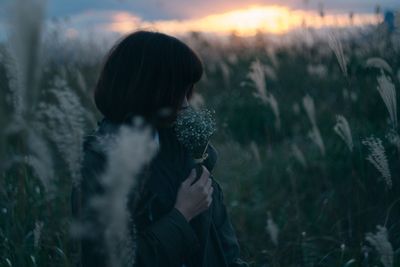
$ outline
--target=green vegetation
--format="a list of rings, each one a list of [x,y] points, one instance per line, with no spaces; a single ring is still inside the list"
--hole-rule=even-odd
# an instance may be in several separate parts
[[[256,266],[400,266],[400,142],[397,115],[397,91],[400,87],[400,38],[398,33],[390,34],[381,26],[366,29],[338,31],[328,34],[305,29],[280,38],[260,34],[253,38],[245,39],[232,35],[228,42],[211,41],[197,32],[184,38],[202,57],[205,67],[205,76],[197,86],[192,105],[203,105],[216,111],[217,131],[211,141],[220,153],[214,176],[221,184],[225,193],[225,201],[241,242],[243,257]],[[1,125],[0,148],[2,173],[0,183],[0,266],[72,266],[75,255],[70,233],[72,222],[70,199],[71,186],[78,178],[80,145],[83,135],[91,131],[100,117],[92,103],[92,91],[106,48],[88,43],[68,42],[68,52],[61,49],[67,42],[61,42],[56,30],[51,41],[47,41],[43,64],[38,66],[34,56],[15,60],[3,44],[0,48],[0,121]],[[36,67],[42,74],[37,84],[31,82],[33,72],[17,72],[20,66]],[[20,116],[15,113],[21,103],[28,103]],[[29,95],[19,90],[22,79]],[[27,97],[24,102],[18,99],[36,94],[38,99]]]

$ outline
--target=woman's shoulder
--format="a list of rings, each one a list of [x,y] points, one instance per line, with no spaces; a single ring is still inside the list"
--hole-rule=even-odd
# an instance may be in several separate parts
[[[104,156],[106,153],[106,148],[108,143],[112,141],[120,126],[120,125],[112,122],[104,117],[97,122],[97,126],[84,136],[82,145],[83,153],[86,154],[95,154],[99,156]]]

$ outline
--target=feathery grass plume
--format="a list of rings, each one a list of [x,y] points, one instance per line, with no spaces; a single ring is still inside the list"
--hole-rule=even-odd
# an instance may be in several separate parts
[[[376,58],[370,58],[366,61],[365,66],[371,68],[376,68],[387,71],[388,73],[392,74],[393,72],[392,68],[390,66],[384,59],[375,57]]]
[[[251,141],[250,144],[250,150],[251,150],[258,165],[260,166],[261,162],[261,159],[259,149],[256,143],[257,142]]]
[[[353,146],[354,148],[353,141],[351,131],[349,124],[345,117],[341,115],[337,115],[336,118],[337,121],[335,127],[334,125],[334,130],[341,138],[346,144],[351,152],[353,151]]]
[[[5,153],[6,141],[4,131],[0,131],[0,172],[2,172],[6,167],[6,151]],[[1,115],[0,116],[0,125],[3,126],[5,125],[4,121]],[[0,107],[0,113],[3,114],[4,114],[3,109],[2,111]]]
[[[385,267],[393,267],[394,255],[393,247],[392,246],[389,240],[387,230],[385,226],[382,226],[378,225],[377,227],[377,231],[375,234],[371,233],[367,233],[365,237],[366,241],[375,248],[375,249],[378,253],[380,257],[381,264]]]
[[[356,266],[354,265],[357,261],[353,258],[349,260],[343,265],[343,267],[347,267]]]
[[[383,178],[385,182],[387,187],[390,188],[392,187],[392,180],[388,162],[385,152],[385,150],[380,139],[373,136],[367,138],[362,141],[363,144],[368,147],[369,151],[369,154],[366,159],[379,171]]]
[[[313,98],[307,94],[308,95],[304,96],[302,100],[303,106],[310,121],[313,127],[317,125],[316,120],[315,106],[314,103]]]
[[[265,52],[268,58],[272,64],[272,67],[276,69],[280,66],[280,63],[277,55],[276,50],[274,47],[270,46],[266,46],[265,48]]]
[[[4,169],[5,169],[7,159],[6,150],[6,135],[4,129],[9,122],[5,112],[5,105],[7,97],[5,90],[2,87],[0,90],[0,127],[4,130],[0,130],[0,172]]]
[[[312,240],[308,240],[306,231],[305,233],[304,231],[302,234],[301,248],[302,252],[302,256],[303,266],[308,267],[314,267],[318,261],[319,256],[318,254],[318,250],[316,244],[313,243]]]
[[[325,146],[317,124],[316,119],[315,107],[313,99],[308,95],[306,95],[303,99],[303,106],[312,125],[312,128],[308,135],[313,142],[317,145],[322,155],[325,155]]]
[[[340,67],[345,77],[349,76],[348,75],[347,68],[347,61],[344,55],[342,44],[341,42],[334,33],[330,33],[328,39],[329,37],[329,41],[328,43],[330,48],[331,48],[335,55],[338,61]]]
[[[30,152],[25,159],[25,163],[31,166],[40,180],[45,189],[48,194],[47,196],[50,200],[50,198],[54,197],[55,187],[55,174],[53,161],[51,152],[46,142],[42,136],[37,133],[33,129],[27,132],[27,142],[28,148]]]
[[[319,64],[316,65],[310,64],[308,65],[307,66],[307,73],[311,76],[318,77],[316,78],[322,79],[326,78],[326,77],[328,74],[328,70],[326,66],[327,65]]]
[[[293,144],[291,145],[292,153],[293,155],[300,164],[305,168],[307,167],[307,163],[305,157],[303,153],[297,145],[298,144]]]
[[[400,83],[400,68],[397,72],[397,78]]]
[[[75,73],[76,75],[76,79],[78,87],[84,96],[91,98],[91,94],[90,96],[87,86],[87,84],[85,78],[79,69],[77,69]],[[96,120],[95,115],[91,112],[85,112],[84,114],[90,124],[94,127],[96,124]]]
[[[15,116],[20,117],[20,120],[24,119],[29,120],[32,114],[38,99],[39,92],[38,83],[40,77],[41,61],[42,33],[44,24],[46,0],[14,0],[11,6],[8,33],[7,47],[13,61],[7,64],[9,71],[15,75],[15,85],[11,88],[13,92],[15,104]]]
[[[277,225],[274,221],[270,213],[271,212],[268,212],[268,216],[267,223],[265,228],[275,246],[277,246],[278,245],[279,229]]]
[[[157,147],[156,143],[152,137],[150,128],[140,126],[137,119],[135,127],[121,126],[118,133],[102,140],[108,159],[106,169],[100,179],[105,191],[102,196],[96,196],[92,198],[91,203],[98,212],[100,222],[104,226],[105,232],[105,243],[109,258],[109,266],[131,266],[134,261],[134,245],[131,232],[134,229],[128,229],[128,223],[131,218],[127,209],[127,202],[129,193],[133,190],[137,182],[135,178],[146,164],[152,159],[156,152]]]
[[[42,0],[14,0],[10,7],[7,34],[6,48],[8,52],[8,59],[5,64],[10,79],[9,84],[13,98],[14,112],[13,125],[9,125],[6,129],[6,134],[16,134],[21,136],[24,141],[26,140],[26,146],[28,155],[24,159],[25,163],[29,164],[34,170],[41,181],[47,192],[52,192],[54,188],[53,184],[54,172],[51,154],[44,139],[39,134],[36,128],[34,127],[35,111],[39,95],[38,83],[40,78],[41,70],[42,34],[44,23],[46,1]]]
[[[257,59],[251,63],[250,71],[247,75],[254,84],[257,91],[253,94],[256,98],[260,98],[264,104],[270,105],[271,108],[275,116],[276,120],[275,127],[279,130],[281,126],[279,106],[277,101],[273,95],[267,91],[266,87],[265,78],[265,66]]]
[[[395,130],[391,129],[386,135],[387,140],[394,146],[396,147],[400,156],[400,135]]]
[[[396,130],[398,125],[397,109],[396,90],[394,85],[389,77],[387,76],[382,72],[381,73],[381,74],[378,78],[378,86],[377,88],[384,102],[389,113],[390,118],[392,125]]]
[[[35,223],[35,227],[33,231],[34,239],[34,246],[35,248],[39,248],[41,236],[42,235],[42,231],[44,224],[42,221],[38,221],[36,222]]]
[[[324,156],[326,152],[325,151],[325,146],[320,132],[318,127],[312,127],[311,131],[308,133],[308,137],[317,145],[319,149],[321,154]]]
[[[264,67],[264,71],[267,78],[271,80],[275,81],[277,80],[277,76],[276,72],[273,67],[269,66],[270,65],[265,65]]]
[[[87,84],[83,75],[79,69],[77,69],[76,72],[76,76],[78,87],[82,93],[88,93],[87,90]]]
[[[296,102],[294,102],[292,106],[293,113],[297,115],[301,114],[300,113],[300,105]]]
[[[256,87],[257,91],[257,96],[263,100],[263,101],[267,102],[268,96],[267,97],[268,92],[266,90],[265,76],[264,67],[261,62],[257,58],[255,61],[251,63],[250,70],[248,76],[252,81]]]
[[[227,59],[229,63],[233,64],[237,64],[238,62],[238,56],[234,53],[232,53],[228,55]]]
[[[268,101],[274,114],[276,119],[275,126],[278,129],[282,128],[281,127],[280,115],[278,102],[277,101],[273,94],[269,94],[269,98],[268,96],[269,101]]]
[[[228,65],[223,61],[222,61],[218,63],[221,70],[223,78],[223,80],[227,88],[229,88],[230,82],[230,70]]]
[[[66,163],[74,185],[79,185],[80,179],[80,166],[81,158],[83,154],[81,145],[83,141],[85,124],[85,114],[89,113],[82,105],[79,98],[69,86],[65,80],[58,76],[53,79],[52,88],[48,90],[50,96],[55,98],[55,104],[49,104],[43,102],[39,104],[38,117],[41,123],[37,124],[56,146],[59,152]]]

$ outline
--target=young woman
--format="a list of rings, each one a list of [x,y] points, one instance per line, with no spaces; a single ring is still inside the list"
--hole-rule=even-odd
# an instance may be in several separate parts
[[[185,44],[176,38],[157,32],[138,31],[128,35],[119,41],[110,51],[104,64],[94,92],[95,103],[103,118],[91,135],[86,136],[83,146],[82,181],[79,193],[73,192],[73,209],[86,224],[91,225],[90,233],[81,239],[81,258],[82,266],[107,266],[107,258],[103,240],[104,232],[95,213],[88,204],[91,198],[104,192],[99,182],[99,178],[106,164],[106,160],[98,137],[115,133],[121,125],[130,124],[134,116],[141,116],[152,128],[160,146],[158,153],[143,173],[140,185],[130,196],[128,207],[132,218],[130,228],[135,228],[135,266],[170,267],[218,267],[249,266],[240,257],[239,247],[235,233],[226,211],[220,186],[210,174],[216,162],[217,154],[212,144],[208,149],[209,157],[204,163],[202,175],[195,183],[194,160],[178,141],[173,130],[172,124],[181,110],[187,107],[193,92],[194,84],[200,80],[203,72],[203,66],[197,55]]]

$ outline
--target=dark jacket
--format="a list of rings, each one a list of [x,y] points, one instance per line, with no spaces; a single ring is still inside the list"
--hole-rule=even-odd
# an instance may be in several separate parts
[[[159,152],[141,173],[138,185],[129,198],[128,207],[132,218],[130,228],[135,229],[136,259],[134,266],[141,267],[239,267],[244,267],[249,265],[241,260],[239,246],[234,229],[229,219],[223,200],[223,193],[220,186],[211,174],[214,189],[212,205],[205,211],[188,222],[174,206],[179,185],[186,179],[194,165],[193,159],[177,140],[172,127],[158,128],[160,147]],[[98,180],[105,167],[106,158],[98,139],[103,135],[116,133],[120,125],[103,118],[92,134],[86,136],[83,145],[82,179],[80,188],[74,188],[72,194],[72,206],[74,214],[91,227],[90,234],[80,240],[81,250],[80,258],[83,267],[93,266],[98,267],[105,266],[106,260],[102,229],[96,222],[96,214],[90,210],[88,203],[92,196],[101,194],[104,190]],[[209,156],[204,164],[211,173],[217,159],[217,154],[215,149],[211,144],[208,149]]]

